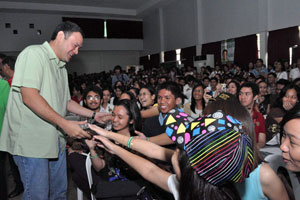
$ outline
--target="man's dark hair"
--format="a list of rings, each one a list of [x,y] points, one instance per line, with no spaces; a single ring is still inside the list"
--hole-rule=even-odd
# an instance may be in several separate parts
[[[72,22],[68,21],[64,22],[63,22],[58,25],[57,26],[52,34],[51,39],[51,40],[55,40],[57,36],[58,32],[63,31],[65,36],[65,40],[66,39],[74,32],[78,32],[81,33],[82,36],[84,36],[84,34],[81,28],[76,24]]]
[[[276,82],[276,86],[278,84],[286,86],[291,82],[285,79],[280,79]]]
[[[268,75],[272,75],[275,79],[277,77],[276,73],[272,72],[269,72]]]
[[[114,73],[116,70],[120,70],[121,73],[122,71],[122,69],[120,65],[116,65],[114,68]]]
[[[259,58],[256,60],[256,62],[259,61],[262,63],[264,63],[263,59]]]
[[[4,60],[3,59],[7,56],[4,54],[0,53],[0,59]]]
[[[176,82],[168,81],[163,83],[159,85],[158,84],[157,94],[158,94],[160,90],[165,89],[169,91],[174,95],[175,99],[180,98],[184,97],[183,96],[183,93],[182,95],[180,87]]]
[[[9,69],[14,70],[15,66],[15,64],[16,60],[12,57],[10,56],[5,57],[2,61],[2,65],[8,64],[7,65],[11,68]]]
[[[257,84],[252,82],[245,82],[245,83],[241,85],[240,90],[245,87],[247,88],[251,88],[253,94],[253,98],[254,97],[259,94],[259,88]]]
[[[103,99],[103,93],[101,89],[99,87],[92,85],[93,86],[89,86],[84,92],[83,95],[83,99],[86,99],[87,95],[90,91],[92,91],[96,93],[100,96],[101,99]]]
[[[219,82],[219,81],[216,77],[212,77],[210,80],[210,81],[215,80],[218,84]]]

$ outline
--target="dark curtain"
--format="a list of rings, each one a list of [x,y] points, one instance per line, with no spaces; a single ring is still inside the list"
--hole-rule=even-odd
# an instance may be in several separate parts
[[[159,53],[157,54],[151,54],[150,57],[150,61],[151,69],[154,68],[158,68],[160,63],[160,54]]]
[[[71,18],[63,17],[62,20],[65,21],[70,21],[77,24],[77,25],[81,27],[81,28],[84,33],[84,37],[87,38],[104,38],[104,20],[102,19],[98,19],[80,18]]]
[[[194,66],[194,58],[196,55],[196,46],[192,46],[190,47],[182,48],[181,51],[181,58],[182,62],[184,65],[185,66]]]
[[[221,63],[221,42],[219,41],[217,42],[210,43],[204,44],[203,43],[202,48],[201,55],[212,54],[214,54],[214,57],[215,65],[220,65]],[[213,67],[215,66],[210,66]]]
[[[164,52],[164,60],[165,62],[172,61],[176,61],[176,51],[174,50],[170,51],[168,51]]]
[[[289,60],[289,48],[295,45],[299,45],[299,33],[297,25],[296,27],[292,27],[278,30],[272,31],[269,32],[268,43],[268,62],[269,64],[273,64],[277,59],[285,60]]]
[[[298,44],[298,47],[293,48],[292,61],[292,63],[296,63],[298,61],[296,60],[300,58],[300,47]]]
[[[107,34],[107,38],[119,38],[138,39],[143,39],[143,25],[142,21],[137,21],[117,20],[106,20]]]
[[[149,58],[148,60],[148,56],[142,56],[144,57],[140,57],[139,62],[140,65],[143,65],[145,70],[151,69],[151,64]]]
[[[244,69],[247,67],[249,62],[255,62],[258,56],[257,48],[257,36],[255,35],[251,35],[243,37],[235,38],[234,60],[234,62]]]

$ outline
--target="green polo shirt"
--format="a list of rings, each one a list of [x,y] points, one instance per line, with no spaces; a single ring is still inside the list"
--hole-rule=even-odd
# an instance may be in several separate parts
[[[21,52],[16,61],[14,77],[12,83],[11,92],[9,96],[2,132],[0,139],[0,150],[9,152],[13,155],[18,155],[27,157],[44,158],[58,158],[59,147],[58,142],[60,140],[61,147],[65,147],[65,137],[56,126],[48,122],[41,118],[32,111],[23,103],[20,91],[20,87],[25,87],[38,89],[40,94],[52,108],[55,111],[64,117],[66,114],[67,101],[70,100],[67,71],[65,67],[65,63],[59,60],[47,41],[41,45],[37,45],[29,46]]]
[[[0,98],[0,134],[1,136],[1,131],[4,117],[5,111],[7,105],[8,95],[9,97],[9,92],[10,88],[8,82],[4,80],[1,80],[0,78],[0,95],[1,93]]]

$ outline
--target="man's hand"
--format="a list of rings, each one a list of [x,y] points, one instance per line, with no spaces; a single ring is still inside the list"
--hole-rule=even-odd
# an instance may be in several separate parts
[[[137,136],[135,136],[136,138],[144,140],[147,140],[147,138],[142,132],[136,131],[135,132]]]
[[[105,124],[109,121],[112,120],[112,114],[110,113],[101,112],[97,112],[94,119],[99,123],[101,124]]]
[[[79,126],[79,125],[87,123],[85,122],[87,121],[83,121],[77,122],[79,121],[74,121],[66,120],[66,121],[62,127],[65,133],[69,135],[70,137],[75,138],[91,138],[91,136]]]

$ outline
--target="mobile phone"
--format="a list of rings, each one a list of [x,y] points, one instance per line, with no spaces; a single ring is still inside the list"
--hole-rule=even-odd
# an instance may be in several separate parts
[[[211,96],[213,96],[213,91],[208,91],[207,94]]]

